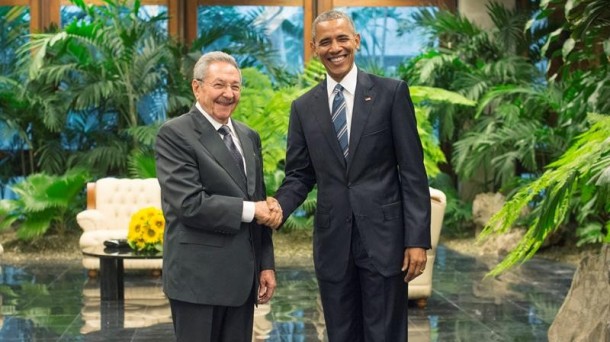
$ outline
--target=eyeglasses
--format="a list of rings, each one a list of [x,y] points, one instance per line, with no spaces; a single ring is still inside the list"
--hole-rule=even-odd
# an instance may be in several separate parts
[[[211,87],[216,90],[221,91],[227,88],[227,86],[231,90],[236,93],[241,92],[242,88],[242,85],[240,84],[235,83],[231,84],[225,82],[217,81],[210,83],[205,82],[201,79],[197,78],[195,80],[201,83],[209,85]]]

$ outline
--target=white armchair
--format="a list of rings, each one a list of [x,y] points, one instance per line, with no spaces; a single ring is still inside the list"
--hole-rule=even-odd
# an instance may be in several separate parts
[[[425,270],[420,276],[413,280],[408,285],[408,300],[416,300],[417,306],[420,308],[424,308],[427,304],[427,298],[431,297],[432,289],[432,283],[433,269],[437,247],[439,241],[444,215],[446,204],[446,195],[441,191],[430,187],[431,205],[431,240],[432,248],[427,251],[427,264]]]
[[[87,184],[87,209],[79,213],[76,219],[83,232],[79,241],[81,249],[90,246],[101,246],[106,239],[126,239],[131,215],[139,209],[152,206],[161,208],[161,202],[160,187],[156,178],[142,179],[131,179],[103,178]],[[162,266],[162,259],[126,259],[124,263],[124,269],[150,269],[160,274]],[[95,276],[99,268],[99,258],[83,256],[82,264],[88,270],[90,276]]]

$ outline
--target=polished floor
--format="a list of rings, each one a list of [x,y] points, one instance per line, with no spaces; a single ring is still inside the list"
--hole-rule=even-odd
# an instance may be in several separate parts
[[[89,279],[79,263],[57,264],[45,264],[38,262],[25,266],[16,267],[2,263],[0,258],[0,342],[23,341],[174,341],[168,303],[160,290],[160,279],[138,272],[126,273],[125,303],[99,300],[99,280]],[[441,245],[438,250],[434,270],[434,290],[425,309],[409,308],[409,341],[547,341],[547,330],[568,291],[574,271],[573,267],[539,259],[531,260],[515,270],[496,278],[483,278],[495,261],[482,258],[472,258],[446,248]],[[294,268],[277,269],[278,289],[270,305],[260,306],[255,313],[254,341],[326,341],[324,322],[312,269]]]

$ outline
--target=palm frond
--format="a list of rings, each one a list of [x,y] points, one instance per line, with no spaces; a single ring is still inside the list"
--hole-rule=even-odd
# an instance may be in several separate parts
[[[415,24],[430,32],[432,37],[439,37],[444,36],[459,40],[477,35],[483,31],[476,24],[465,17],[458,15],[446,10],[437,11],[430,8],[425,8],[413,14],[412,18]]]
[[[39,166],[42,171],[47,173],[54,174],[61,173],[66,167],[66,155],[65,150],[60,141],[54,140],[49,140],[42,145],[38,148],[39,158]]]
[[[326,72],[322,63],[317,59],[313,59],[307,63],[303,72],[300,74],[298,84],[304,88],[308,88],[312,87],[320,82],[325,78]]]
[[[457,93],[447,90],[440,88],[421,86],[413,86],[409,88],[411,97],[414,103],[418,103],[428,101],[448,103],[452,104],[468,106],[475,106],[477,103]]]
[[[435,83],[435,81],[443,71],[451,68],[459,57],[451,54],[440,53],[437,51],[431,50],[420,56],[417,61],[415,67],[417,70],[418,79],[413,81],[423,85],[430,85]]]
[[[156,139],[156,136],[160,127],[161,123],[157,122],[149,125],[138,126],[134,127],[129,127],[121,132],[124,133],[128,136],[134,138],[135,141],[142,145],[147,146],[153,146]]]
[[[130,177],[137,178],[156,178],[156,168],[154,154],[151,152],[147,153],[143,151],[139,152],[136,152],[130,155],[128,161],[129,169],[129,173]]]
[[[569,201],[578,189],[578,184],[582,182],[591,183],[593,179],[598,179],[610,165],[610,140],[607,135],[610,130],[610,116],[598,116],[590,115],[589,118],[594,122],[591,127],[577,138],[566,152],[556,161],[547,166],[547,170],[537,179],[518,191],[489,222],[485,227],[479,238],[480,242],[491,234],[498,234],[508,231],[517,220],[523,208],[528,207],[536,197],[539,204],[535,210],[536,218],[529,226],[525,235],[514,250],[499,264],[488,275],[496,275],[519,263],[531,258],[540,247],[548,235],[559,227],[566,218],[569,206]],[[607,196],[598,198],[606,208],[606,215],[610,214],[610,200]],[[599,192],[608,187],[606,183],[596,186]],[[600,166],[592,170],[591,164]]]
[[[498,41],[507,51],[514,50],[517,46],[525,44],[526,41],[523,29],[528,19],[527,14],[521,11],[507,9],[503,4],[494,1],[487,4],[487,10],[494,25],[497,30],[494,35]]]
[[[483,112],[490,108],[495,108],[497,104],[501,98],[508,98],[509,96],[520,95],[526,95],[540,97],[540,91],[534,88],[530,87],[523,87],[516,85],[510,84],[502,85],[496,86],[486,93],[480,101],[474,118],[481,116]]]
[[[101,174],[112,174],[112,170],[123,169],[127,166],[127,156],[128,158],[127,146],[122,141],[114,140],[110,140],[107,145],[98,146],[88,151],[77,153],[74,157],[79,161],[76,165],[81,165],[93,170],[95,170]]]
[[[14,200],[6,200],[0,201],[0,213],[7,213],[6,217],[0,217],[0,226],[5,228],[15,222],[20,222],[17,235],[20,239],[29,240],[41,236],[54,224],[63,226],[76,214],[73,210],[77,196],[81,193],[85,182],[88,177],[86,170],[74,169],[62,175],[56,176],[51,176],[43,173],[31,175],[21,182],[13,186],[12,190],[17,194],[18,198]]]

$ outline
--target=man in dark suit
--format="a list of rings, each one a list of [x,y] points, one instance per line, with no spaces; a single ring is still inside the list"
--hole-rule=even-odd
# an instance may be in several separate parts
[[[194,67],[192,88],[197,101],[189,112],[167,122],[161,127],[156,140],[156,167],[161,190],[163,210],[167,225],[164,241],[163,288],[170,301],[174,329],[178,341],[251,341],[255,303],[268,303],[276,287],[271,229],[256,222],[280,223],[282,213],[270,211],[265,200],[262,166],[261,143],[259,135],[242,123],[230,118],[239,101],[241,89],[241,74],[233,57],[221,52],[211,52],[202,56]]]
[[[376,341],[406,341],[407,313],[407,283],[423,272],[426,264],[426,249],[430,249],[430,199],[426,173],[423,164],[423,153],[417,130],[413,107],[406,84],[402,81],[378,77],[359,70],[355,65],[355,54],[360,45],[360,39],[349,16],[336,10],[319,15],[314,22],[312,48],[325,67],[328,78],[292,103],[288,135],[285,180],[275,195],[285,215],[292,213],[304,200],[316,183],[318,188],[314,228],[314,260],[329,340],[333,342]]]

